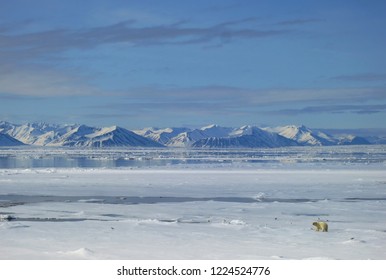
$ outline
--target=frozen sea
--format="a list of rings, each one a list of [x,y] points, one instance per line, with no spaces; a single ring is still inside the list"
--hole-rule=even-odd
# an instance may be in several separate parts
[[[0,259],[250,259],[386,259],[386,145],[367,146],[309,147],[246,150],[126,149],[7,148],[0,148]],[[329,226],[329,232],[316,232],[311,225],[317,220],[326,221]]]

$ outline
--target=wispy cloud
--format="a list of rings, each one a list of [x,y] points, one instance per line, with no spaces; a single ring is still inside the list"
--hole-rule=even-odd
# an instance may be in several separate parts
[[[203,101],[218,104],[223,104],[228,103],[236,106],[243,105],[248,105],[252,106],[259,105],[269,105],[281,103],[323,102],[327,104],[333,104],[346,103],[348,100],[352,102],[362,102],[372,100],[386,100],[386,89],[382,88],[339,88],[315,89],[311,88],[289,89],[253,89],[234,87],[213,85],[209,86],[185,88],[171,87],[167,88],[161,87],[150,87],[133,89],[121,94],[126,95],[127,99],[147,101],[147,100],[167,102],[169,101],[198,102]]]
[[[100,109],[104,111],[117,112],[134,111],[141,114],[180,115],[192,114],[217,116],[244,115],[262,113],[266,113],[274,115],[294,115],[316,113],[341,113],[346,112],[362,114],[378,113],[385,110],[385,105],[359,105],[366,102],[385,102],[386,96],[384,89],[363,88],[359,89],[286,89],[264,90],[219,86],[209,86],[205,87],[183,88],[140,88],[129,91],[122,94],[120,102],[94,106],[91,109]],[[284,109],[272,111],[268,111],[274,106],[279,106]],[[303,109],[292,109],[304,105]],[[355,105],[345,105],[349,102]]]
[[[312,19],[296,18],[298,19],[293,19],[279,22],[277,25],[285,26],[289,26],[302,25],[315,23],[322,22],[324,21],[322,19],[318,19],[316,18]]]
[[[223,22],[207,27],[188,25],[184,22],[179,22],[167,25],[141,26],[137,25],[135,21],[130,20],[121,22],[114,24],[85,29],[55,29],[38,32],[21,34],[15,34],[3,33],[0,39],[0,50],[12,50],[16,52],[28,51],[34,53],[53,52],[71,49],[78,49],[93,48],[105,44],[128,43],[134,46],[139,45],[191,44],[207,43],[211,43],[217,40],[223,40],[223,37],[235,39],[254,39],[281,35],[290,32],[288,29],[259,29],[252,27],[240,25],[243,23],[250,22],[250,18],[245,20],[227,22]]]
[[[291,115],[312,114],[316,114],[325,113],[332,114],[330,113],[337,114],[351,113],[354,114],[374,114],[382,112],[386,112],[386,104],[379,104],[375,105],[345,105],[323,106],[310,106],[299,109],[286,109],[266,112],[270,114],[281,115]]]
[[[246,39],[258,39],[266,37],[277,36],[291,31],[283,29],[258,29],[249,24],[253,19],[248,18],[240,20],[219,22],[210,26],[195,25],[190,22],[182,21],[169,24],[142,26],[134,20],[128,20],[108,25],[89,28],[70,29],[66,28],[31,32],[23,32],[23,28],[17,29],[17,24],[10,26],[0,25],[0,93],[12,95],[39,96],[53,96],[95,94],[99,91],[88,84],[87,80],[62,69],[58,69],[52,58],[57,59],[61,54],[71,50],[88,50],[105,45],[124,44],[131,47],[157,45],[170,45],[211,44],[215,43],[226,44],[233,40]],[[39,66],[37,62],[45,64]]]
[[[31,67],[23,66],[25,68],[9,66],[10,65],[0,68],[0,93],[5,97],[15,96],[36,97],[72,96],[93,95],[100,95],[101,91],[86,82],[86,79],[74,74],[50,68],[46,69],[38,66]]]
[[[22,29],[31,24],[35,22],[36,21],[31,19],[27,19],[18,22],[8,23],[4,23],[0,24],[0,33],[4,33],[9,32],[16,30]]]
[[[225,11],[234,11],[241,7],[243,7],[243,3],[240,1],[234,1],[234,3],[229,3],[221,2],[218,4],[212,5],[202,10],[205,12],[217,13],[221,13]]]
[[[360,73],[362,74],[346,75],[341,75],[333,77],[331,79],[339,81],[358,82],[369,82],[386,81],[386,74],[376,73]]]

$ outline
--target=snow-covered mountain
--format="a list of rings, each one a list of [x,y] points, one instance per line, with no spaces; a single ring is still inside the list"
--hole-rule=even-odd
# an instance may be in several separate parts
[[[103,128],[95,128],[82,125],[75,128],[56,140],[50,143],[49,145],[58,146],[88,147],[163,147],[163,145],[150,139],[141,136],[133,132],[123,128],[116,126],[109,127]]]
[[[347,139],[340,142],[346,142],[353,143],[358,142],[358,136],[360,141],[360,142],[372,144],[386,144],[386,128],[369,128],[365,129],[322,129],[322,131],[326,132],[331,135],[339,139]]]
[[[212,137],[199,140],[193,143],[192,147],[219,148],[251,148],[264,147],[271,148],[276,147],[293,146],[297,146],[297,143],[294,141],[281,136],[276,133],[263,130],[257,127],[249,126],[242,126],[244,127],[233,129],[227,133],[229,134],[224,137]]]
[[[5,143],[11,144],[13,139],[14,145],[18,143],[42,146],[96,147],[160,147],[167,146],[171,147],[236,148],[276,147],[295,146],[357,145],[371,144],[366,138],[351,134],[345,134],[333,135],[322,130],[311,129],[304,126],[298,126],[292,125],[276,127],[260,127],[247,125],[236,128],[224,127],[217,125],[210,125],[198,129],[180,128],[147,128],[140,130],[132,131],[116,126],[100,128],[83,125],[59,125],[43,123],[30,123],[19,125],[1,121],[0,126],[1,140]]]
[[[72,126],[60,125],[55,125],[44,123],[30,123],[19,125],[12,124],[7,122],[0,122],[0,132],[3,132],[25,144],[36,145],[43,146],[48,144],[55,139],[68,131]]]
[[[233,132],[234,128],[226,127],[222,127],[218,125],[213,124],[208,126],[206,126],[199,129],[208,137],[214,137],[218,138],[227,137]]]
[[[299,145],[312,146],[321,146],[336,145],[338,141],[331,136],[327,134],[320,131],[314,131],[304,126],[288,125],[290,126],[286,126],[271,128],[266,128],[267,131],[275,132],[284,137],[296,141]]]
[[[308,146],[319,146],[342,145],[361,145],[370,144],[370,142],[364,138],[350,134],[346,134],[333,136],[325,132],[318,130],[312,130],[304,126],[298,126],[290,125],[286,126],[271,128],[266,128],[266,130],[275,132],[282,136],[295,141],[301,145]]]
[[[274,136],[275,140],[271,142],[266,139],[257,137],[254,135],[243,135],[237,137],[217,138],[215,137],[202,139],[197,141],[193,143],[192,147],[208,148],[257,148],[261,147],[268,148],[280,147],[289,146],[296,146],[296,143],[283,137],[279,136]]]
[[[180,130],[184,131],[176,135],[179,130],[175,128],[171,129],[155,130],[148,129],[137,132],[144,136],[155,140],[160,139],[159,134],[160,131],[164,132],[165,131],[169,132],[167,141],[160,142],[167,146],[176,147],[200,147],[211,148],[234,147],[244,148],[265,147],[273,147],[294,146],[299,144],[296,141],[289,139],[271,131],[267,131],[254,126],[243,126],[239,128],[222,127],[217,125],[211,125],[196,129],[191,130],[184,128]],[[169,133],[173,130],[173,134]]]
[[[44,123],[32,123],[17,125],[6,122],[0,122],[0,132],[12,137],[25,144],[41,146],[63,146],[86,147],[115,147],[119,146],[134,147],[162,147],[163,145],[157,142],[120,127],[114,126],[113,127],[101,128],[90,127],[85,125],[52,125]]]
[[[66,133],[60,135],[47,144],[49,146],[84,146],[84,144],[87,140],[91,139],[87,136],[96,132],[98,129],[84,125],[80,125],[78,126],[74,126],[68,127]]]
[[[174,147],[188,147],[190,146],[195,142],[200,139],[205,138],[205,136],[201,132],[197,130],[192,130],[194,131],[189,131],[181,133],[174,137],[169,140],[166,144],[167,146]]]
[[[23,143],[8,135],[0,132],[0,146],[4,147],[7,146],[19,146],[24,145]]]
[[[163,129],[155,128],[145,128],[141,130],[136,130],[132,131],[139,135],[149,138],[155,141],[164,145],[168,145],[169,141],[180,134],[186,132],[190,131],[190,129],[186,128],[167,128]]]
[[[175,137],[171,139],[166,143],[168,146],[177,147],[189,147],[198,140],[203,139],[208,137],[205,133],[205,132],[200,129],[195,129],[193,130],[181,133]]]
[[[243,148],[264,147],[305,146],[353,145],[370,144],[365,138],[352,135],[345,135],[333,136],[320,130],[313,130],[304,126],[299,126],[291,125],[271,128],[269,127],[261,128],[254,126],[247,125],[237,128],[222,127],[217,125],[210,125],[205,127],[190,130],[186,128],[146,129],[136,132],[146,137],[150,138],[170,147],[201,147],[212,148],[235,147]],[[178,134],[179,130],[183,132]]]
[[[135,132],[145,137],[147,137],[160,143],[167,146],[176,147],[188,147],[197,141],[203,139],[213,137],[227,137],[229,133],[234,129],[230,128],[223,127],[216,125],[209,125],[199,129],[179,128],[167,128],[163,129],[153,128],[148,128],[141,130],[136,130]]]
[[[341,145],[367,145],[371,143],[366,139],[362,137],[358,136],[351,135],[347,135],[345,136],[339,137],[338,143],[336,144]]]
[[[386,136],[369,136],[365,138],[363,138],[371,143],[369,144],[386,144]]]

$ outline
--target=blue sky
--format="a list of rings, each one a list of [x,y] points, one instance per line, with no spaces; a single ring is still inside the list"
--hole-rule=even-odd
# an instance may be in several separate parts
[[[87,0],[83,1],[35,0],[0,1],[0,120],[18,123],[37,121],[57,123],[83,123],[96,126],[119,125],[132,129],[150,126],[164,127],[175,126],[197,127],[213,123],[229,126],[302,124],[316,128],[385,128],[386,108],[386,2],[381,0],[322,1],[302,0],[284,1],[236,0],[154,1]]]

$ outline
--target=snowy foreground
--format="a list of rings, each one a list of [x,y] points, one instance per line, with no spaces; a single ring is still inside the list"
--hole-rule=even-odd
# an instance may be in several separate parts
[[[0,259],[386,259],[386,175],[384,162],[368,166],[361,163],[347,166],[335,163],[315,166],[310,164],[258,165],[249,164],[225,165],[204,164],[130,168],[16,168],[0,169],[0,234],[1,238]],[[312,223],[318,219],[329,222],[329,232],[317,232],[312,229]]]

